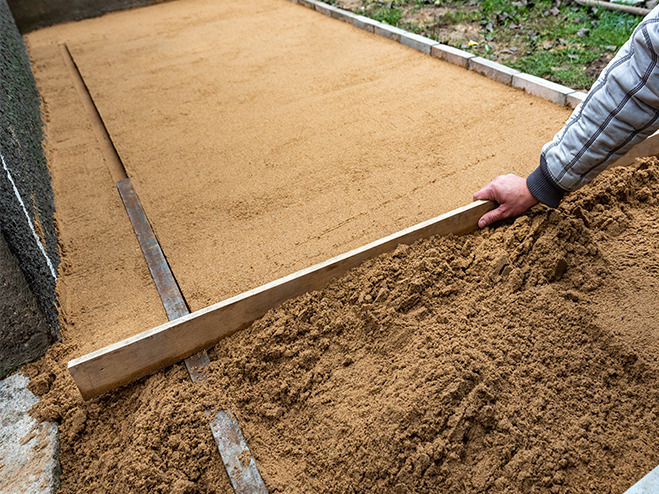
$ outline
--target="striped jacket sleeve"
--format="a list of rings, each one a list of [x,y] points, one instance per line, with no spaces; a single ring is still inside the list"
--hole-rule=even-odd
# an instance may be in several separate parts
[[[659,6],[654,8],[637,27],[631,37],[600,75],[586,98],[574,111],[564,126],[552,140],[543,147],[539,166],[527,177],[527,186],[535,198],[548,206],[556,207],[565,193],[575,190],[592,180],[633,146],[655,132],[659,127]]]

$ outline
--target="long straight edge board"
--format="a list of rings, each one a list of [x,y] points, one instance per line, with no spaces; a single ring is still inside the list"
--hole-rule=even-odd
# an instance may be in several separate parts
[[[282,302],[310,291],[321,289],[332,279],[376,256],[394,249],[400,244],[408,244],[431,235],[463,234],[475,229],[479,218],[494,207],[494,203],[489,201],[478,201],[375,241],[367,245],[189,314],[129,338],[70,361],[68,368],[84,399],[89,399],[166,367],[213,344],[222,338],[248,325]]]

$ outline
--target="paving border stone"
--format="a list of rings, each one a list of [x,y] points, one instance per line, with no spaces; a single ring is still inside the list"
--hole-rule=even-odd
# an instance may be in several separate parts
[[[580,103],[586,99],[587,93],[580,91],[575,91],[568,94],[566,98],[566,103],[569,108],[575,109]]]
[[[468,69],[469,61],[477,56],[476,55],[454,47],[438,43],[432,46],[430,54],[432,56],[443,60],[449,63],[463,67]]]
[[[327,16],[341,19],[340,18],[339,15],[340,12],[345,12],[338,8],[328,4],[317,3],[314,4],[315,10],[322,13]]]
[[[577,92],[575,90],[530,74],[520,73],[513,75],[512,86],[522,89],[530,94],[552,101],[560,105],[567,105],[567,95]]]
[[[407,35],[407,32],[399,28],[383,23],[379,23],[374,26],[374,34],[401,43],[401,36]]]
[[[352,15],[350,19],[351,24],[357,28],[365,30],[371,33],[374,33],[374,29],[378,22],[374,20],[364,16],[358,15]]]
[[[479,73],[491,79],[510,86],[514,75],[520,74],[520,71],[478,56],[468,59],[468,69]]]
[[[404,45],[429,55],[432,47],[438,44],[438,42],[429,38],[417,34],[404,31],[400,36],[400,43]]]

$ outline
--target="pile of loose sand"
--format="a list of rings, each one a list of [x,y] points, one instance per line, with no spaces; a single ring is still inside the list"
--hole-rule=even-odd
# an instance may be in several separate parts
[[[74,346],[56,345],[45,359],[31,367],[33,390],[43,397],[34,413],[40,418],[61,422],[63,492],[106,490],[140,492],[221,492],[230,489],[202,410],[230,408],[238,418],[267,485],[272,492],[333,492],[356,491],[442,492],[621,492],[657,465],[656,439],[659,435],[659,335],[657,306],[659,159],[648,159],[636,166],[607,172],[597,183],[569,197],[557,211],[540,207],[517,220],[465,237],[431,238],[372,260],[327,287],[283,304],[247,329],[219,343],[211,352],[210,380],[203,387],[191,384],[182,364],[85,404],[64,368]]]

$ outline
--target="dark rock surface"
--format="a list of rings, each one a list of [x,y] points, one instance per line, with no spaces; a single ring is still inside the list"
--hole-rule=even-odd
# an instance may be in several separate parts
[[[54,221],[54,202],[50,176],[42,146],[43,137],[41,115],[41,99],[36,87],[26,49],[5,0],[0,0],[0,211],[0,234],[2,238],[2,270],[0,276],[0,339],[2,350],[1,371],[42,356],[49,344],[57,338],[56,273],[59,262],[58,244]]]
[[[81,20],[86,18],[97,17],[109,12],[153,4],[160,3],[165,0],[109,0],[102,2],[95,0],[8,0],[9,5],[20,31],[24,33],[43,27],[64,22]]]
[[[35,298],[28,286],[15,258],[9,250],[1,234],[0,236],[0,378],[24,363],[34,360],[42,356],[50,345],[52,338],[51,330],[39,308]]]

